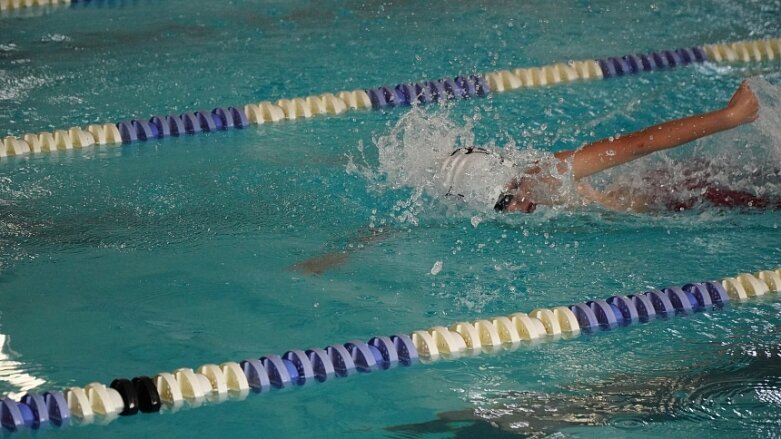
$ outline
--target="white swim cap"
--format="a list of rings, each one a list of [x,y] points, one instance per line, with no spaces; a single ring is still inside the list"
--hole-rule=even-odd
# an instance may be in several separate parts
[[[456,195],[468,202],[480,207],[486,206],[492,208],[505,190],[507,185],[518,171],[511,162],[504,160],[500,155],[482,148],[458,148],[442,163],[439,175],[439,179],[447,195]]]

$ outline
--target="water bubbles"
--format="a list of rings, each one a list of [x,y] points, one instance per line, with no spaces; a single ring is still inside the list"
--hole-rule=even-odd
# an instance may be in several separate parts
[[[42,43],[43,42],[68,42],[72,40],[69,36],[61,34],[48,34],[41,38]]]
[[[477,228],[480,223],[482,222],[482,218],[478,216],[473,216],[470,221],[473,227],[476,228]]]
[[[516,421],[518,422],[513,422],[509,424],[509,428],[512,429],[516,429],[527,428],[531,425],[527,422],[523,421]]]

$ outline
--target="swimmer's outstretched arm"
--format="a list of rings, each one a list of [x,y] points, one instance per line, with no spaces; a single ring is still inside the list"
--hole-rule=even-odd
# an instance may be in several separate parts
[[[395,229],[385,228],[379,230],[373,229],[365,230],[355,236],[349,238],[347,245],[341,249],[325,253],[299,262],[290,267],[290,269],[311,275],[320,275],[327,271],[334,269],[346,263],[352,254],[368,246],[382,241],[395,233]]]
[[[584,146],[574,151],[557,152],[556,157],[561,160],[572,160],[572,171],[576,180],[633,160],[654,152],[676,147],[706,136],[754,121],[758,115],[759,105],[756,97],[744,80],[726,107],[718,110],[658,124],[630,134],[611,139],[604,139]]]

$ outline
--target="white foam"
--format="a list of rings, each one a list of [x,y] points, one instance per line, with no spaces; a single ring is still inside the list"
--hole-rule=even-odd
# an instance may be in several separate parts
[[[434,263],[434,264],[431,269],[430,272],[431,275],[435,276],[441,272],[443,265],[443,261],[439,260]]]
[[[491,213],[499,195],[511,180],[521,175],[533,164],[541,168],[538,177],[553,177],[562,182],[558,187],[559,194],[540,194],[540,196],[559,198],[566,194],[573,194],[570,175],[560,175],[555,165],[558,161],[549,153],[531,148],[517,149],[512,139],[503,147],[476,144],[471,120],[465,121],[463,125],[453,122],[446,107],[433,110],[413,108],[401,118],[388,134],[375,138],[374,143],[379,153],[379,166],[376,173],[366,169],[360,172],[386,188],[414,188],[418,194],[446,203],[466,204],[470,209]],[[453,179],[453,170],[443,165],[455,150],[467,147],[481,147],[489,152],[459,165],[458,177]],[[358,168],[351,159],[348,169],[353,171]],[[420,203],[419,196],[409,203]]]

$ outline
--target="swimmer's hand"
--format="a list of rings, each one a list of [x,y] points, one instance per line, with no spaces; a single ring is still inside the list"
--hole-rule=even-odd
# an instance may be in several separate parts
[[[733,126],[737,126],[755,121],[757,119],[759,111],[759,103],[757,98],[745,80],[744,80],[736,91],[727,105],[723,110],[728,120]]]

